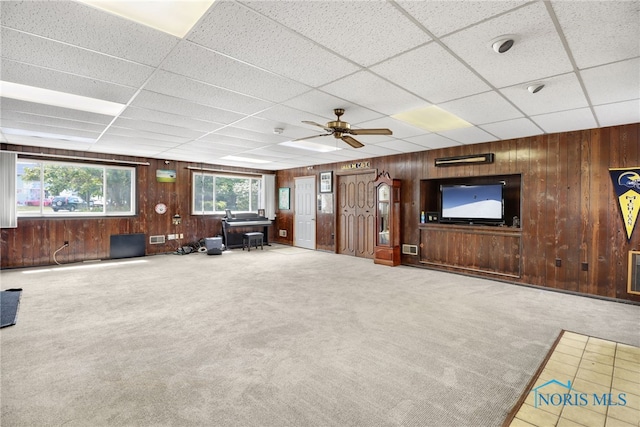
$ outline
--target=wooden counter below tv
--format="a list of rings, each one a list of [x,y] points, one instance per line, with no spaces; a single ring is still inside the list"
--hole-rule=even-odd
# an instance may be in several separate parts
[[[428,223],[419,225],[420,235],[420,263],[432,267],[439,267],[449,270],[472,273],[481,273],[513,278],[521,278],[521,268],[522,228],[490,226]]]

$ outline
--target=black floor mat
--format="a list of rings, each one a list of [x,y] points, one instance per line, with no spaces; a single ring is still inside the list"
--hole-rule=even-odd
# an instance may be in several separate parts
[[[17,316],[22,290],[23,289],[8,289],[0,292],[0,329],[15,324],[17,320]]]

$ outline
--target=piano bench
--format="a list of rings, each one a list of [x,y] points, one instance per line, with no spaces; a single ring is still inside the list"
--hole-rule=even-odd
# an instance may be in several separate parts
[[[254,244],[256,249],[257,249],[259,243],[263,251],[263,232],[249,232],[243,234],[243,251],[247,247],[249,252],[252,244]]]

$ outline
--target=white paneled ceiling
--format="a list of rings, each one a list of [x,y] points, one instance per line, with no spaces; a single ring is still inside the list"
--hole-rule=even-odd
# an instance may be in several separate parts
[[[239,1],[217,0],[182,39],[76,1],[0,1],[1,40],[0,80],[122,104],[122,111],[114,116],[55,106],[1,93],[1,141],[15,144],[276,170],[551,133],[640,122],[640,1],[402,1],[285,1]],[[392,136],[362,135],[355,137],[366,145],[358,150],[330,136],[309,140],[338,150],[324,153],[279,144],[323,133],[321,129],[301,122],[305,120],[322,124],[335,119],[333,108],[346,109],[342,119],[356,128],[391,128]],[[471,123],[472,127],[433,133],[390,117],[396,114],[435,105]],[[510,50],[499,55],[492,48],[492,42],[507,34],[516,41]],[[544,90],[532,95],[526,88],[533,84],[545,84]],[[223,159],[228,156],[269,162],[264,164]]]

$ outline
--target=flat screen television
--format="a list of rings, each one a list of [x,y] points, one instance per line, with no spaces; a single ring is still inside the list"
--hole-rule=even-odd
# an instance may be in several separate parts
[[[495,225],[504,223],[504,215],[503,184],[466,185],[445,185],[441,186],[441,204],[440,221],[452,223],[485,224]]]

